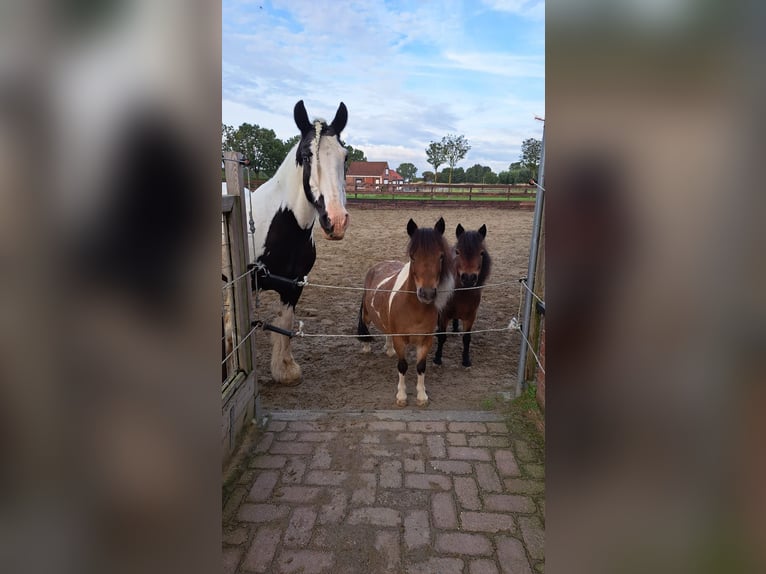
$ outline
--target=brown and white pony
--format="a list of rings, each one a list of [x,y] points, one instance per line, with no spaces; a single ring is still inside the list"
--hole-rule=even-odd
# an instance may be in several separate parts
[[[454,247],[454,275],[458,288],[439,315],[436,353],[433,360],[436,365],[442,364],[442,350],[447,337],[445,333],[448,320],[453,319],[453,331],[458,332],[458,320],[463,320],[463,331],[471,331],[476,318],[482,295],[482,289],[477,287],[483,286],[491,273],[491,260],[485,244],[487,229],[485,224],[476,231],[465,231],[460,223],[456,228],[457,243]],[[462,366],[471,367],[470,352],[471,333],[463,333],[463,343]],[[463,291],[459,288],[471,288]]]
[[[407,406],[405,375],[407,371],[406,348],[408,344],[417,347],[417,406],[424,406],[429,402],[424,380],[427,356],[433,344],[433,334],[439,312],[447,303],[454,287],[453,265],[451,252],[444,237],[445,223],[441,217],[433,228],[419,228],[411,218],[406,226],[410,239],[407,249],[409,260],[406,264],[396,261],[381,262],[368,270],[365,280],[365,292],[360,308],[358,322],[358,338],[364,343],[363,352],[369,352],[372,339],[368,327],[370,322],[383,332],[392,336],[386,338],[386,351],[389,356],[397,355],[399,376],[396,397],[396,406]]]

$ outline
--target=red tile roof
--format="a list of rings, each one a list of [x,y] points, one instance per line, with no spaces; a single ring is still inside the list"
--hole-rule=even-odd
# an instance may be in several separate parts
[[[394,170],[389,170],[389,179],[392,180],[402,180],[403,182],[403,177]]]
[[[376,176],[385,177],[385,171],[388,166],[388,162],[368,162],[353,161],[349,165],[347,176]]]

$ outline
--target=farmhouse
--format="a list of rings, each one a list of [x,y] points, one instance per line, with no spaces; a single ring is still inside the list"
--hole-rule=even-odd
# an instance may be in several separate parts
[[[347,190],[360,190],[366,188],[378,188],[382,185],[387,185],[393,182],[392,175],[395,175],[397,180],[403,179],[393,170],[389,169],[388,162],[354,161],[350,163],[346,176],[346,186]]]

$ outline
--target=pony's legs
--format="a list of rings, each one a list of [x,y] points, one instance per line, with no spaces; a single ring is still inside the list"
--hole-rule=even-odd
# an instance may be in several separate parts
[[[387,356],[392,357],[396,355],[396,352],[393,346],[392,339],[389,335],[385,339],[385,343],[384,350]]]
[[[405,380],[405,375],[408,369],[406,358],[406,346],[403,339],[400,337],[392,337],[395,351],[399,359],[397,366],[399,374],[396,397],[396,404],[400,407],[405,407],[407,404],[407,400]]]
[[[456,318],[454,318],[452,322],[452,328],[453,332],[459,332],[459,320]],[[464,325],[465,327],[465,323],[464,321]]]
[[[434,364],[438,365],[442,365],[442,353],[444,344],[446,341],[448,335],[444,334],[446,331],[447,321],[440,316],[439,317],[437,327],[437,332],[441,333],[437,335],[437,349],[435,355],[433,359]]]
[[[291,351],[291,341],[289,337],[276,333],[272,333],[271,373],[274,380],[279,383],[289,385],[297,383],[301,377],[301,370],[298,364],[294,360]],[[281,309],[274,321],[274,325],[286,330],[292,330],[294,317],[294,307],[287,305],[282,305]]]
[[[359,339],[362,343],[362,353],[369,353],[371,350],[371,343],[373,339],[370,335],[368,327],[369,321],[365,304],[366,300],[366,296],[363,296],[359,311],[357,333]]]
[[[470,348],[471,336],[470,332],[472,329],[475,318],[475,314],[474,316],[464,320],[463,322],[466,333],[464,333],[463,338],[462,366],[467,368],[471,367],[472,363],[470,357]]]
[[[416,386],[417,393],[416,400],[418,406],[427,406],[429,399],[425,389],[425,381],[426,359],[432,345],[433,339],[429,338],[428,342],[422,344],[417,347],[417,388]]]

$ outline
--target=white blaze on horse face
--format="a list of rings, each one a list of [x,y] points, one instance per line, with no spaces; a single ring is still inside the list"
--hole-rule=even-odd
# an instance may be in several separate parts
[[[342,239],[348,224],[349,215],[345,207],[346,200],[345,187],[345,162],[347,151],[340,143],[336,136],[322,136],[320,142],[316,140],[313,144],[313,159],[311,168],[310,187],[315,197],[323,196],[326,210],[333,227],[332,239]]]

